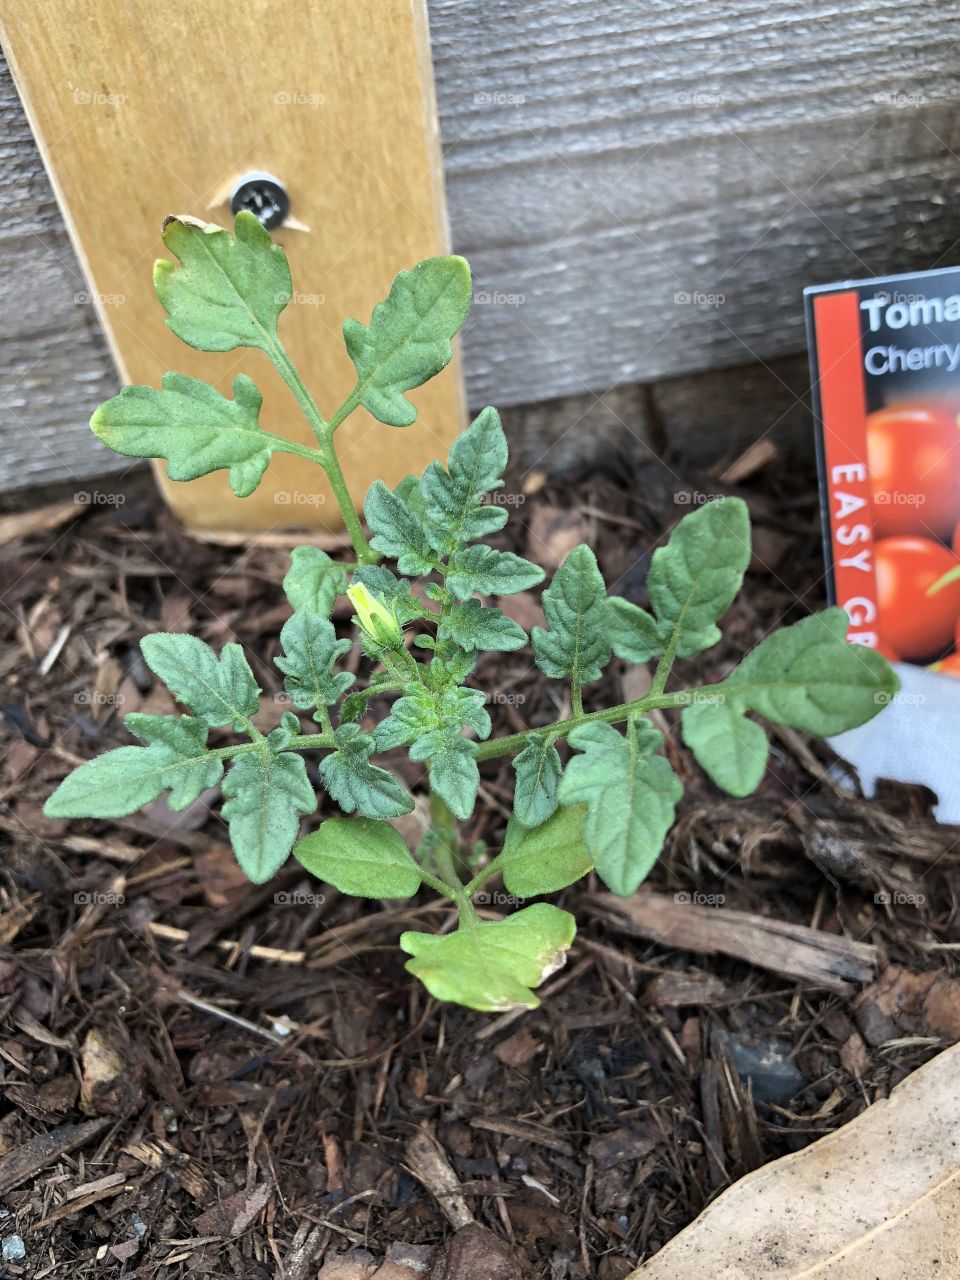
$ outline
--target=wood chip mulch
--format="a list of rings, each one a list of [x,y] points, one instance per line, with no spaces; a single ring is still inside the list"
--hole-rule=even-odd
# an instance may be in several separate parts
[[[754,797],[734,802],[711,787],[682,745],[674,714],[660,714],[670,759],[687,788],[665,855],[634,902],[615,900],[593,879],[560,895],[581,926],[568,966],[549,980],[539,1011],[493,1018],[435,1004],[405,972],[396,937],[404,927],[442,928],[448,913],[427,899],[379,904],[346,899],[289,865],[268,887],[249,886],[235,868],[213,796],[174,816],[161,801],[128,820],[57,822],[42,816],[42,801],[75,763],[127,740],[121,715],[175,709],[138,656],[138,639],[156,629],[192,630],[214,645],[239,640],[265,689],[264,727],[286,711],[276,668],[287,551],[199,543],[177,528],[142,474],[115,490],[85,485],[86,498],[26,507],[0,520],[0,843],[0,1230],[3,1276],[286,1277],[291,1280],[529,1277],[620,1280],[695,1217],[711,1198],[741,1175],[842,1125],[960,1034],[959,831],[933,822],[929,792],[890,783],[870,802],[824,744],[774,730],[771,767]],[[649,555],[670,525],[704,494],[740,492],[754,512],[756,554],[744,594],[727,616],[724,642],[677,672],[683,679],[716,679],[772,626],[823,605],[824,586],[813,473],[765,451],[720,479],[629,455],[571,485],[536,474],[514,479],[510,541],[551,570],[576,541],[593,542],[611,587],[641,603]],[[487,659],[479,673],[500,733],[547,722],[564,713],[562,695],[519,654]],[[513,778],[506,761],[484,765],[482,800],[466,838],[499,846]],[[650,673],[614,663],[590,695],[592,705],[641,696]],[[527,627],[540,617],[535,593],[509,605]],[[394,766],[422,790],[421,770],[398,757]]]

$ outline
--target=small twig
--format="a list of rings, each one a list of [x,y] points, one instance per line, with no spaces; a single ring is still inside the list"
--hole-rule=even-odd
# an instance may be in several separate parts
[[[286,1038],[277,1034],[242,1017],[204,1000],[183,989],[178,988],[171,991],[172,995],[186,1004],[196,1009],[277,1044],[284,1043]]]
[[[289,951],[258,945],[252,945],[243,952],[250,957],[276,963],[300,965],[304,963],[306,957],[304,951]],[[147,929],[156,936],[171,941],[184,943],[190,938],[187,931],[157,922],[150,922]],[[232,953],[239,947],[243,951],[242,945],[238,941],[221,939],[209,943],[216,949]]]

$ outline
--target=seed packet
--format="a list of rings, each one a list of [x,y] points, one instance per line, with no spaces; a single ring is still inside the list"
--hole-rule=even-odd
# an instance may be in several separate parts
[[[855,765],[868,795],[880,777],[925,784],[938,795],[937,815],[942,822],[960,822],[960,771],[955,767],[960,740],[960,332],[960,268],[945,269],[810,288],[805,291],[822,505],[828,598],[846,609],[850,620],[848,639],[878,649],[895,664],[902,686],[885,712],[866,726],[831,741],[838,753]]]
[[[891,660],[925,666],[959,678],[958,627],[960,609],[960,267],[807,289],[805,295],[812,367],[829,592],[850,614],[849,639],[880,650]]]

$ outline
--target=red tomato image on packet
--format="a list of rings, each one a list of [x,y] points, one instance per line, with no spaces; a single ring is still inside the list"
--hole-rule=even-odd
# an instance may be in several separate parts
[[[810,289],[805,292],[811,358],[830,600],[845,607],[850,618],[848,638],[878,649],[891,659],[926,666],[956,679],[960,674],[960,267]]]
[[[867,460],[873,504],[874,532],[877,537],[918,534],[948,541],[955,530],[960,509],[960,431],[956,414],[947,406],[931,403],[896,405],[868,414],[866,425]]]

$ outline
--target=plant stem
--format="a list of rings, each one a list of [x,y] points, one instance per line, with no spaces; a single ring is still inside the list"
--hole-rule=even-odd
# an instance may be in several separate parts
[[[261,742],[250,742],[252,743],[238,744],[221,748],[213,749],[206,753],[208,758],[221,759],[231,759],[239,755],[248,754],[254,751],[259,751],[263,748]]]
[[[470,899],[494,873],[500,869],[503,853],[495,857],[470,880],[464,888],[464,892]]]
[[[511,735],[478,743],[475,757],[481,761],[513,753],[522,749],[530,735],[548,733],[555,737],[564,737],[580,725],[596,721],[617,723],[627,719],[634,714],[641,714],[652,710],[684,706],[688,705],[695,691],[688,690],[670,694],[656,694],[652,692],[642,699],[593,712],[572,716],[549,725],[530,729]]]
[[[462,892],[462,882],[456,867],[457,849],[457,838],[454,818],[446,804],[436,792],[431,792],[430,801],[431,827],[436,839],[434,850],[438,868],[444,881],[458,892]]]
[[[456,903],[460,908],[460,901],[463,896],[461,892],[454,889],[444,881],[428,872],[423,868],[418,866],[418,871],[423,882],[438,893]]]
[[[575,680],[571,680],[571,706],[573,717],[579,717],[584,714],[583,709],[582,693],[579,681]]]
[[[362,394],[359,382],[329,420],[328,430],[331,436],[360,403]]]
[[[381,557],[372,550],[365,536],[361,522],[354,506],[331,437],[327,442],[326,461],[322,464],[343,517],[345,526],[349,534],[360,564],[375,564]]]
[[[658,661],[649,696],[654,697],[662,694],[674,663],[678,641],[680,636],[680,628],[678,625],[674,630],[666,649]]]
[[[360,401],[356,387],[328,424],[320,412],[313,398],[279,339],[272,339],[266,351],[291,391],[318,441],[319,449],[308,453],[325,471],[360,563],[365,564],[376,563],[380,558],[370,547],[346,483],[333,442],[333,432]]]
[[[298,735],[292,739],[287,749],[292,750],[312,749],[316,748],[323,749],[333,749],[336,745],[332,736],[322,733],[318,734]]]

